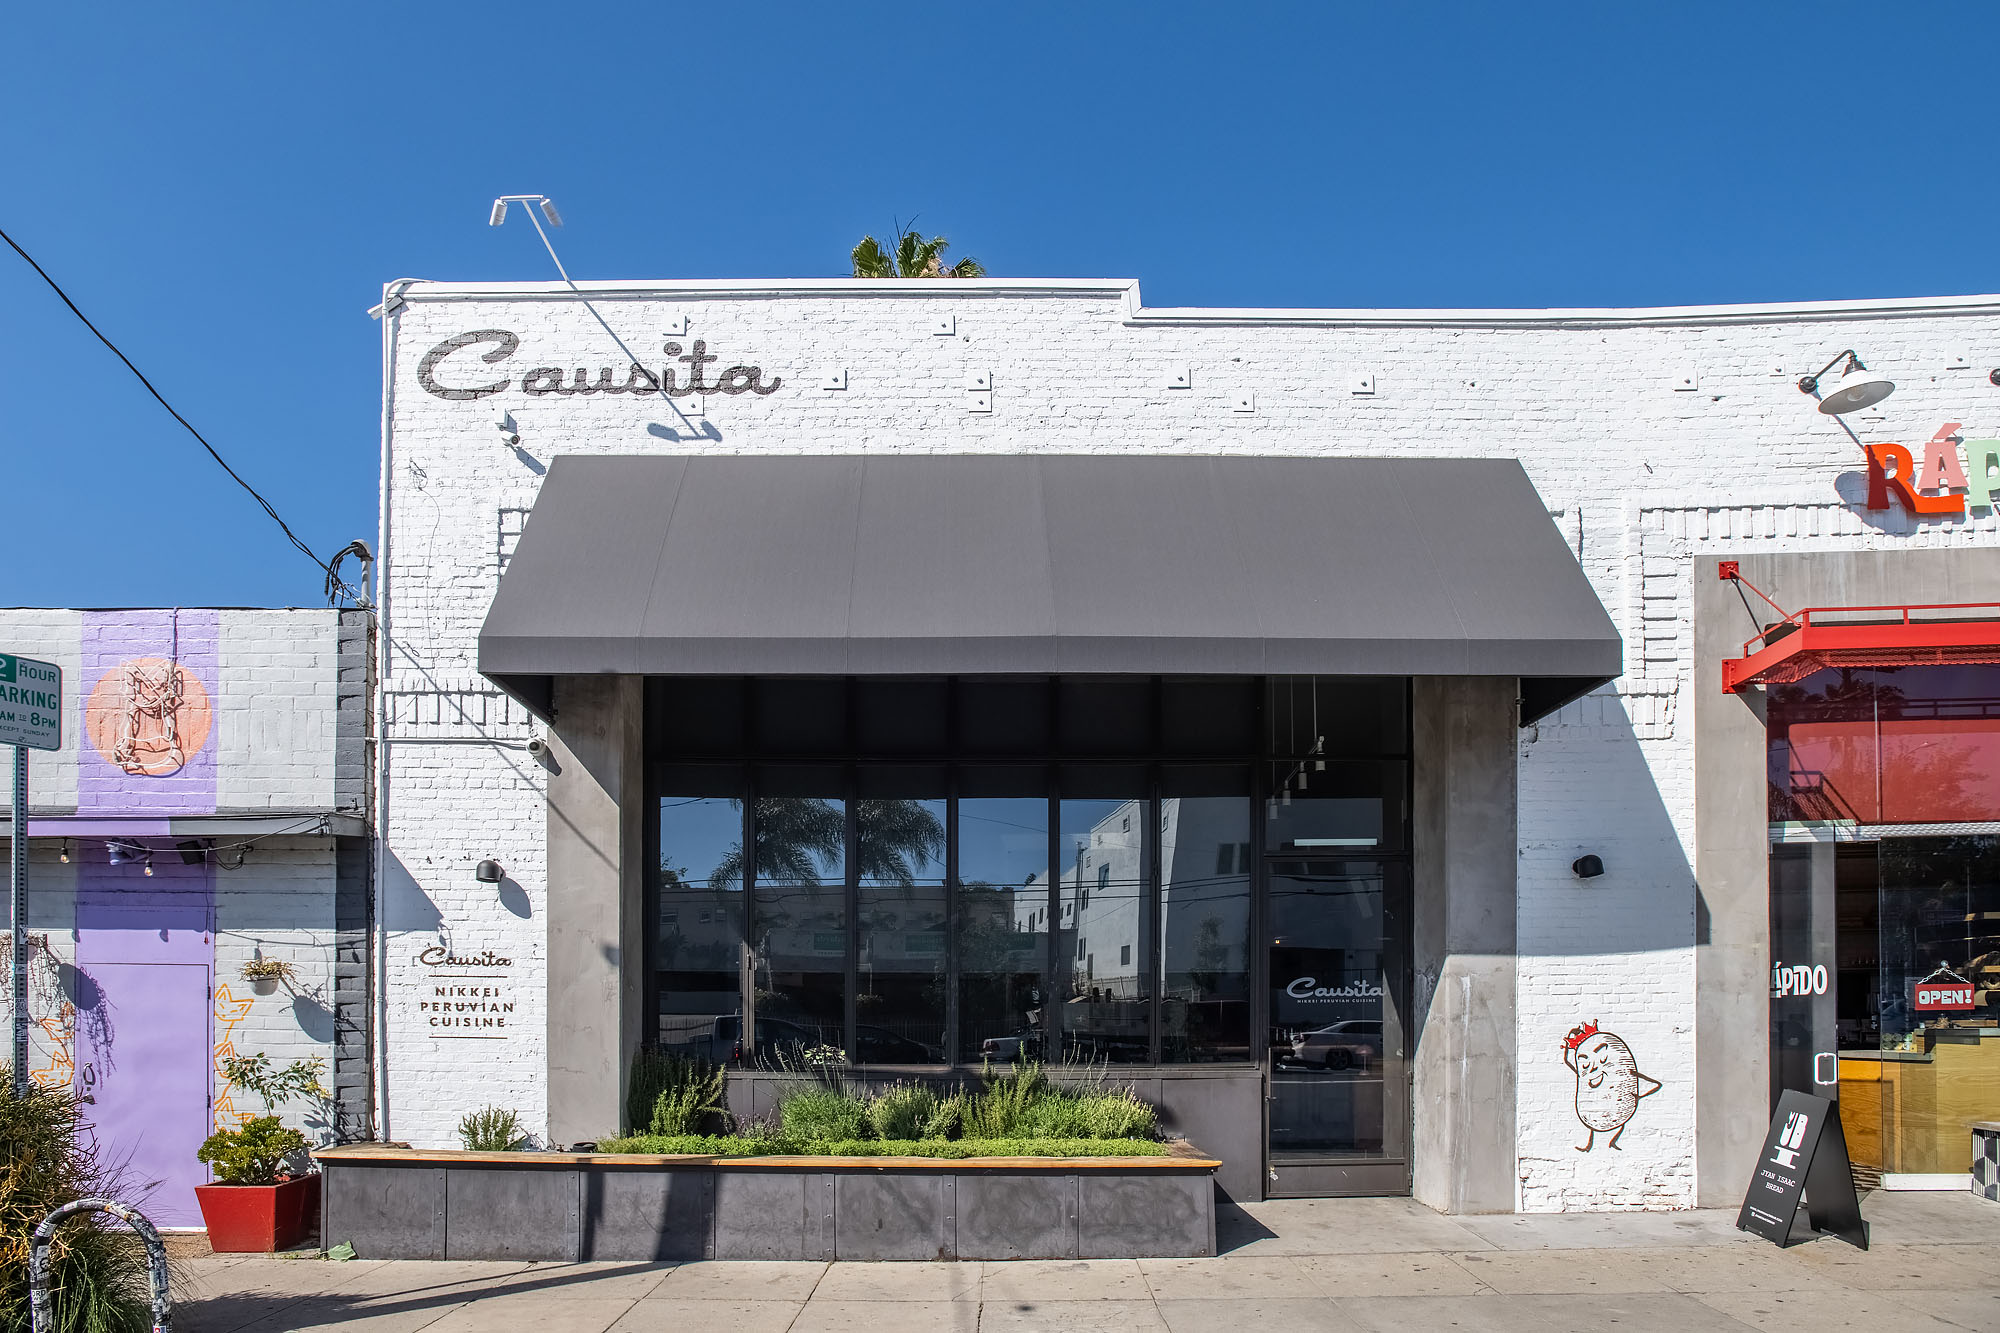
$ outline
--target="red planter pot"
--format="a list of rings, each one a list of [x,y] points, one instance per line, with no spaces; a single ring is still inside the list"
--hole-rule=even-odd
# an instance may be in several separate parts
[[[197,1186],[195,1191],[212,1250],[218,1252],[241,1253],[268,1253],[296,1246],[315,1230],[320,1198],[320,1175],[310,1174],[269,1185],[213,1184]]]

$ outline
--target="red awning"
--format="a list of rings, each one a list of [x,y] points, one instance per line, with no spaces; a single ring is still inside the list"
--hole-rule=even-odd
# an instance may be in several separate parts
[[[1743,645],[1743,656],[1722,662],[1722,683],[1726,693],[1749,686],[1791,683],[1822,669],[1838,667],[1884,667],[1929,664],[2000,663],[2000,603],[1806,608],[1770,626]]]

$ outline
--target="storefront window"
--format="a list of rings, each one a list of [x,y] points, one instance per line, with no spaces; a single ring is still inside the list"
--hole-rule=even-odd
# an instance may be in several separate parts
[[[2000,820],[2000,667],[1975,665],[1829,669],[1769,690],[1767,716],[1771,822],[1937,823]]]
[[[1409,680],[1386,677],[1319,677],[1287,676],[1268,679],[1266,714],[1269,754],[1296,756],[1391,757],[1409,754]]]
[[[859,958],[854,1055],[859,1064],[928,1064],[944,1060],[947,995],[946,831],[944,799],[875,798],[856,800],[859,886]]]
[[[958,1000],[959,1058],[968,1062],[1042,1057],[1045,1010],[1042,976],[1051,928],[1047,887],[1048,799],[1039,797],[965,797],[956,802],[958,871],[957,955],[960,975]]]
[[[754,806],[755,853],[754,876],[756,966],[755,1057],[762,1061],[822,1063],[844,1049],[847,943],[845,867],[846,803],[841,798],[772,794],[758,797]]]
[[[1081,1062],[1142,1062],[1150,1059],[1150,989],[1146,956],[1149,875],[1146,860],[1147,803],[1143,800],[1070,799],[1059,802],[1057,921],[1057,954],[1067,978],[1061,1026],[1064,1059]]]
[[[1266,803],[1266,846],[1274,853],[1296,853],[1304,855],[1350,855],[1400,851],[1405,849],[1407,775],[1403,762],[1352,763],[1304,758],[1271,764],[1270,795]]]
[[[741,1000],[739,963],[743,929],[742,802],[722,797],[667,797],[660,802],[656,948],[659,1041],[666,1046],[724,1060],[733,1052]]]
[[[1970,1125],[2000,1107],[2000,836],[1887,838],[1876,842],[1778,845],[1771,850],[1773,1094],[1787,1087],[1838,1098],[1851,1158],[1863,1175],[1958,1176],[1969,1169]]]
[[[1922,1175],[1960,1174],[1970,1170],[1970,1124],[1992,1118],[2000,1103],[2000,836],[1885,839],[1880,845],[1880,1082],[1875,1104],[1887,1119],[1885,1171]]]
[[[1242,1061],[1250,1059],[1249,941],[1252,845],[1250,800],[1244,796],[1166,797],[1160,807],[1161,908],[1160,921],[1162,1059],[1171,1062]]]
[[[1408,848],[1407,681],[1326,679],[682,681],[648,690],[650,778],[661,795],[652,982],[657,1040],[671,1048],[759,1065],[893,1067],[991,1061],[1248,1063],[1267,1056],[1259,1036],[1267,1001],[1253,992],[1268,941],[1256,933],[1267,860],[1395,864]],[[1386,972],[1402,965],[1386,954],[1367,965]]]

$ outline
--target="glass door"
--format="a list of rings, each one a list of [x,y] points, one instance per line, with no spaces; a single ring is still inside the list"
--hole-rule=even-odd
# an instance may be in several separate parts
[[[1391,1195],[1409,1192],[1410,1097],[1404,1032],[1409,974],[1409,887],[1407,867],[1399,862],[1273,859],[1269,867],[1268,1192],[1274,1195]]]

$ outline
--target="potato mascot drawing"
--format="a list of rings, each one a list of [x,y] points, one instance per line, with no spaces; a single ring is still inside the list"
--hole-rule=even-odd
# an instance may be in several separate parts
[[[1663,1084],[1638,1072],[1635,1058],[1628,1044],[1615,1034],[1600,1031],[1595,1022],[1573,1027],[1565,1041],[1564,1061],[1576,1076],[1575,1111],[1589,1132],[1585,1145],[1578,1145],[1578,1151],[1591,1151],[1597,1132],[1609,1132],[1608,1146],[1617,1150],[1619,1137],[1634,1114],[1641,1099],[1659,1090]]]

